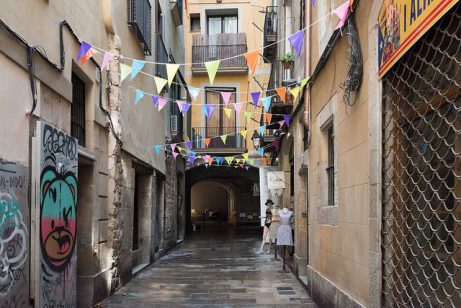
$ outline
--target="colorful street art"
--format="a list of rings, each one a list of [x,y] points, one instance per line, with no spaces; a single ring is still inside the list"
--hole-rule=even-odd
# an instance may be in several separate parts
[[[78,150],[76,139],[45,123],[41,123],[41,129],[38,138],[40,145],[40,168],[39,203],[39,221],[38,240],[40,245],[39,264],[39,307],[76,307],[76,222]]]
[[[22,165],[4,160],[0,158],[0,307],[28,307],[29,289],[29,233],[27,228],[30,214],[29,212],[28,191],[28,168]]]

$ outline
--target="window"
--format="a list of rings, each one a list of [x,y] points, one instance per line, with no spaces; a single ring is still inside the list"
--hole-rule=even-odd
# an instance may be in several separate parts
[[[132,250],[137,250],[139,247],[139,174],[135,173],[135,182],[134,193],[133,214],[133,227]]]
[[[182,136],[183,132],[183,118],[182,114],[179,110],[179,106],[175,103],[173,104],[169,104],[170,106],[170,130],[173,135],[175,134],[181,136]],[[170,98],[173,100],[177,100],[181,99],[181,87],[178,83],[178,80],[175,78],[173,83],[170,88]]]
[[[135,35],[138,41],[146,54],[151,55],[151,18],[151,6],[149,0],[128,0],[128,24],[131,29]]]
[[[334,205],[335,203],[334,197],[335,195],[335,175],[334,177],[335,169],[335,165],[334,158],[335,154],[334,149],[334,135],[333,126],[329,127],[327,132],[328,144],[328,162],[326,170],[327,171],[328,189],[328,205]]]
[[[85,83],[77,75],[73,73],[71,78],[72,84],[72,92],[71,117],[71,135],[77,139],[79,145],[85,147]]]
[[[190,20],[190,31],[193,32],[200,32],[201,30],[200,20],[200,16],[198,15],[194,15],[196,16],[191,15]]]
[[[226,16],[208,16],[207,30],[209,35],[223,33],[238,33],[238,19],[237,15],[230,15]]]

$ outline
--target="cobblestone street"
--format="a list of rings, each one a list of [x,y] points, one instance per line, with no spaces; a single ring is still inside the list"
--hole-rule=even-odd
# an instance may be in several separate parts
[[[244,228],[227,230],[223,229],[201,231],[156,262],[144,270],[118,291],[103,302],[103,307],[256,307],[285,307],[289,305],[297,307],[316,307],[299,281],[290,273],[279,273],[281,262],[271,261],[273,254],[257,255],[260,236],[260,230]]]

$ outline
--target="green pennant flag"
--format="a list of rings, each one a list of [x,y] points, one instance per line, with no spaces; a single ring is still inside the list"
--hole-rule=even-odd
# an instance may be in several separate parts
[[[247,121],[250,121],[252,116],[252,112],[248,111],[244,111],[246,112],[244,113]]]
[[[227,136],[228,135],[222,135],[221,138],[224,144],[226,144]]]
[[[231,166],[233,159],[234,161],[234,157],[232,156],[230,157],[225,157],[225,159],[229,166],[230,164]]]
[[[121,78],[121,82],[128,76],[130,75],[132,71],[132,67],[128,65],[121,63],[120,66]]]
[[[301,89],[303,89],[309,81],[311,79],[308,77],[306,78],[301,81],[301,86],[300,84]]]
[[[214,79],[216,75],[220,62],[220,60],[216,60],[214,61],[206,62],[204,63],[207,70],[208,75],[210,82],[211,85],[213,85]]]

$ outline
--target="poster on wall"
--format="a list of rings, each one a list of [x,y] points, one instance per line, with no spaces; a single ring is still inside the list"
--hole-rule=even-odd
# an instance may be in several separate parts
[[[76,277],[77,273],[76,232],[77,181],[78,169],[78,148],[76,139],[46,123],[38,122],[37,136],[35,137],[34,152],[35,212],[35,239],[37,243],[34,249],[36,251],[35,266],[36,283],[34,295],[39,307],[76,307]]]
[[[457,0],[384,0],[378,18],[379,25],[378,34],[379,77],[382,78],[397,61],[447,12],[459,1]]]
[[[285,187],[285,172],[283,171],[272,171],[267,173],[268,187],[269,190],[273,190],[284,189]]]
[[[15,162],[5,160],[0,157],[0,299],[1,307],[30,307],[29,302],[29,220],[29,184],[28,167]]]

